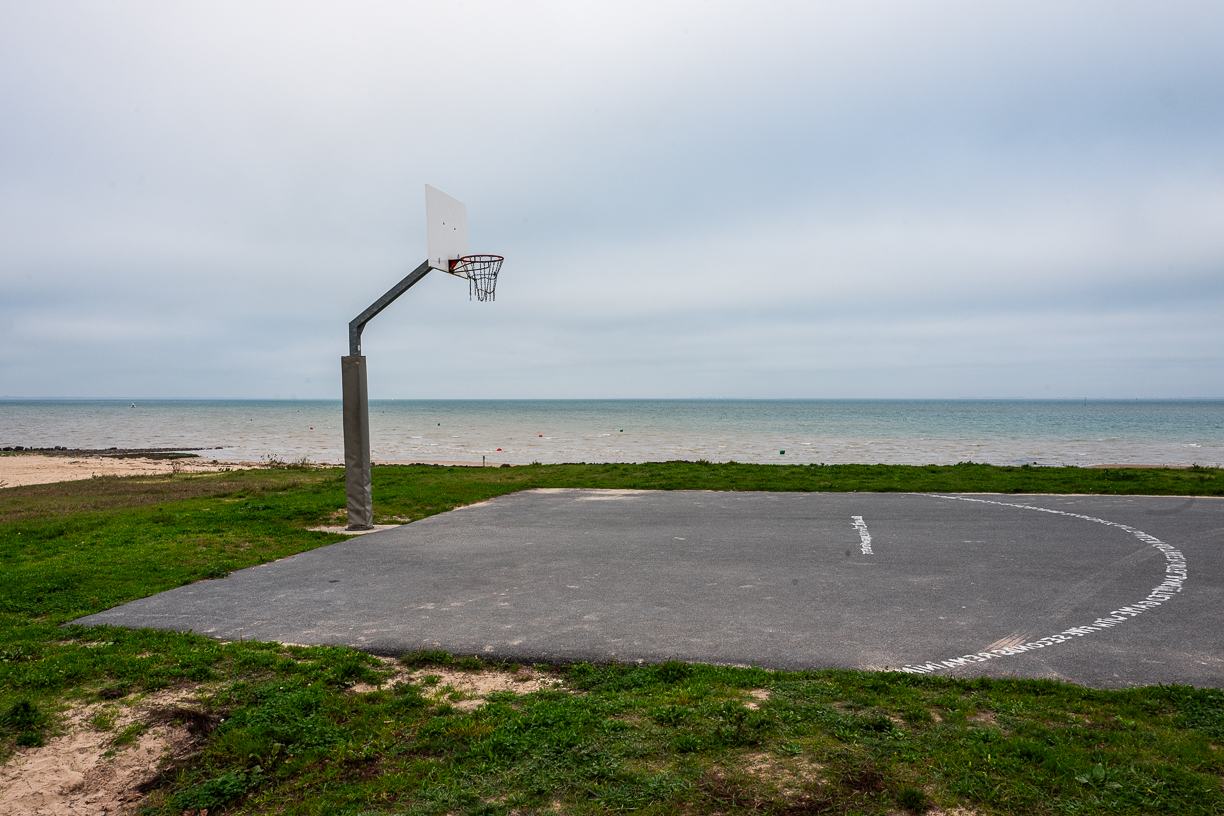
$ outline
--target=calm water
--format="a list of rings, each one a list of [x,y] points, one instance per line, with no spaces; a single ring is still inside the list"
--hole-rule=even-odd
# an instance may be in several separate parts
[[[371,402],[372,449],[375,461],[480,461],[522,463],[689,460],[757,462],[895,463],[920,464],[970,461],[995,463],[1220,465],[1224,460],[1224,401],[954,401],[846,400],[402,401]],[[338,401],[148,401],[14,401],[0,401],[0,446],[220,448],[207,454],[218,459],[255,460],[266,457],[332,462],[342,461],[341,405]]]

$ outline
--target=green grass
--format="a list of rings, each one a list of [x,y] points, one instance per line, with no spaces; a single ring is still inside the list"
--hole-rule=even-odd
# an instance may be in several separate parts
[[[1104,691],[1042,681],[963,681],[931,676],[823,671],[791,673],[678,664],[540,667],[562,686],[529,694],[501,692],[473,712],[456,708],[444,683],[404,682],[361,695],[350,690],[354,682],[375,682],[390,671],[375,659],[347,649],[216,642],[193,634],[61,626],[85,613],[339,540],[305,528],[335,521],[345,501],[340,470],[275,469],[186,476],[111,478],[0,490],[0,758],[55,735],[64,705],[116,700],[167,687],[209,684],[208,701],[185,714],[200,735],[201,752],[194,760],[167,768],[149,799],[151,812],[352,813],[502,813],[559,810],[576,813],[893,813],[959,805],[984,813],[1224,813],[1224,692],[1176,687]],[[702,463],[571,465],[504,468],[376,467],[376,521],[411,520],[531,486],[664,489],[1107,493],[1221,496],[1224,484],[1219,470],[1097,470],[1065,468],[714,465]],[[413,666],[479,671],[481,661],[435,653],[407,656]],[[136,740],[145,723],[113,731],[115,752]],[[758,709],[748,691],[768,691]]]
[[[570,465],[537,465],[509,468],[438,468],[422,466],[374,468],[376,510],[385,515],[411,515],[425,508],[420,501],[427,498],[449,506],[454,497],[467,496],[473,501],[525,488],[540,487],[596,487],[601,488],[861,492],[966,492],[1224,496],[1224,470],[1204,468],[1170,469],[1160,468],[1105,469],[1062,467],[1004,467],[967,463],[950,466],[846,465],[795,465],[791,466],[672,462],[645,464]]]
[[[202,758],[163,794],[155,812],[169,814],[238,801],[242,812],[335,813],[508,813],[546,810],[556,801],[566,813],[642,812],[890,813],[904,806],[968,804],[985,813],[1219,813],[1221,809],[1219,731],[1186,724],[1186,710],[1205,700],[1220,707],[1220,695],[1171,688],[1105,692],[1039,681],[957,681],[934,677],[829,671],[788,673],[671,663],[649,667],[575,665],[556,672],[567,687],[523,695],[500,693],[474,712],[459,712],[418,684],[403,683],[364,695],[339,693],[340,686],[294,674],[232,687],[217,702],[236,711],[216,729]],[[749,690],[764,688],[772,695],[756,710],[745,707]]]

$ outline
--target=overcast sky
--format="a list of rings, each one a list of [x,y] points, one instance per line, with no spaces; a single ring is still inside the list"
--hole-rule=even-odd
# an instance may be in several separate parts
[[[337,398],[348,321],[425,258],[424,185],[428,182],[467,203],[471,251],[506,255],[495,303],[469,302],[466,282],[435,271],[366,328],[372,398],[865,397],[1224,397],[1224,5],[1217,2],[554,2],[0,2],[0,397]]]

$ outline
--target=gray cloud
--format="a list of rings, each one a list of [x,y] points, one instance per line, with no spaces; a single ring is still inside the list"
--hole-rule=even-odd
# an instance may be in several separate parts
[[[434,184],[468,203],[472,248],[508,256],[496,304],[469,304],[464,283],[435,273],[366,329],[373,395],[388,397],[814,397],[1215,396],[1224,393],[1224,257],[1223,58],[1214,39],[1224,14],[1215,4],[832,4],[695,2],[597,7],[541,4],[7,4],[0,15],[0,396],[336,397],[347,321],[424,257],[423,183]]]

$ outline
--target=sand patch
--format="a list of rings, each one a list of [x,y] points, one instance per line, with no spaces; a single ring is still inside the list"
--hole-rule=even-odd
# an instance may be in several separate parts
[[[575,498],[579,501],[614,501],[632,499],[648,495],[651,491],[634,489],[579,489],[583,492]]]
[[[9,487],[88,479],[93,477],[112,476],[163,475],[173,473],[189,473],[212,472],[227,469],[258,467],[253,463],[231,463],[202,458],[160,459],[134,458],[116,458],[101,456],[86,456],[78,457],[23,454],[0,456],[0,486]]]
[[[396,524],[375,524],[371,529],[365,530],[350,530],[343,526],[319,526],[307,528],[310,531],[338,534],[353,536],[362,535],[374,532],[378,532],[390,529],[394,529],[402,525]]]
[[[379,658],[389,668],[395,668],[394,674],[383,682],[383,688],[389,688],[398,683],[412,683],[421,687],[423,696],[440,703],[448,703],[458,710],[471,711],[485,704],[487,695],[499,692],[511,691],[517,694],[526,694],[545,689],[563,689],[563,682],[525,667],[515,672],[499,670],[464,671],[444,667],[404,668],[393,658]],[[367,693],[377,689],[374,685],[360,683],[350,687],[354,693]]]
[[[740,769],[763,781],[776,786],[781,794],[786,797],[792,797],[813,786],[823,783],[822,771],[824,766],[801,757],[783,757],[767,752],[758,752],[744,755],[739,764]]]
[[[63,732],[41,747],[19,749],[7,765],[0,769],[0,813],[51,816],[119,816],[133,813],[143,802],[148,788],[165,764],[183,759],[193,753],[198,738],[185,723],[176,725],[172,712],[178,708],[194,710],[199,686],[157,692],[135,699],[84,705],[70,709],[64,719]],[[133,732],[132,726],[144,727],[125,744],[116,745],[116,739]]]
[[[748,692],[748,695],[751,699],[745,702],[744,706],[749,709],[756,710],[760,708],[762,704],[770,699],[770,692],[766,689],[753,689]]]

